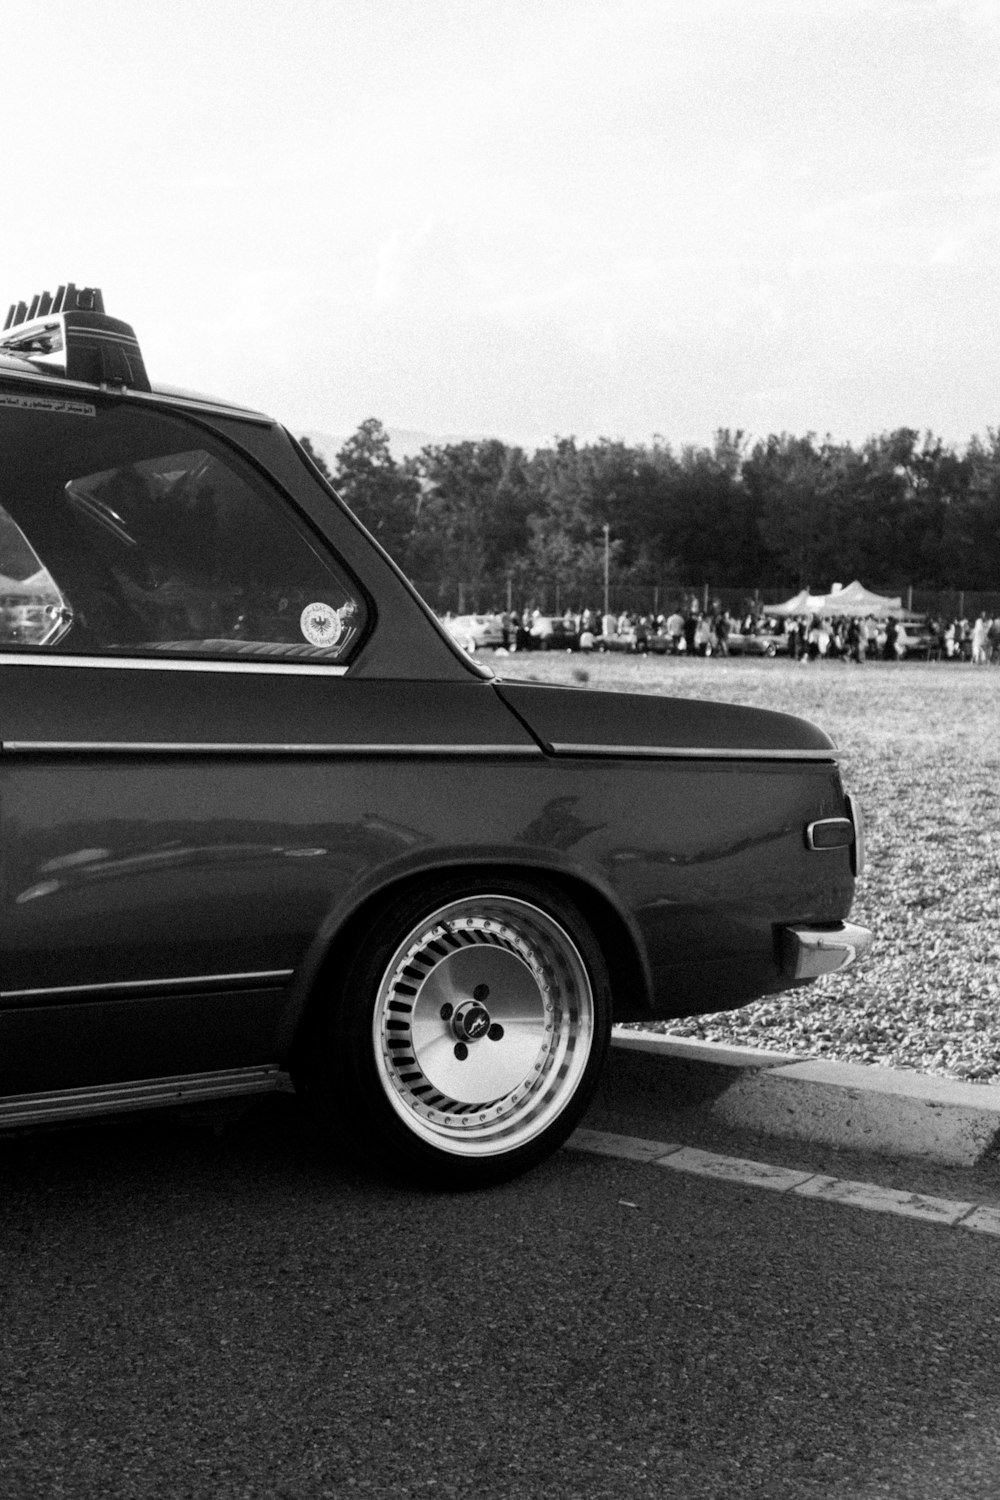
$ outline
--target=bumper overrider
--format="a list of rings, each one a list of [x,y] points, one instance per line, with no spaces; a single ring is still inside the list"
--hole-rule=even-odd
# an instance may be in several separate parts
[[[848,967],[867,952],[872,943],[872,934],[870,930],[851,923],[841,922],[822,926],[802,924],[782,927],[777,930],[778,950],[782,973],[793,980],[813,979]]]

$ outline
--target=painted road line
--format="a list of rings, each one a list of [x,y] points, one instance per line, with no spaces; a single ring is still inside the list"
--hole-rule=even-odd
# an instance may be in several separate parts
[[[948,1200],[862,1182],[815,1176],[795,1190],[802,1196],[819,1198],[843,1204],[951,1225],[956,1225],[976,1209],[975,1203]]]
[[[657,1164],[694,1174],[766,1188],[782,1192],[792,1190],[809,1181],[815,1174],[745,1159],[727,1157],[695,1148],[685,1147],[668,1158],[657,1158]]]
[[[960,1227],[1000,1236],[1000,1212],[997,1208],[986,1206],[977,1206],[969,1216],[960,1222]]]
[[[580,1128],[568,1139],[567,1149],[647,1163],[695,1175],[790,1193],[800,1196],[1000,1236],[1000,1209],[975,1203],[941,1198],[808,1172],[668,1143]]]

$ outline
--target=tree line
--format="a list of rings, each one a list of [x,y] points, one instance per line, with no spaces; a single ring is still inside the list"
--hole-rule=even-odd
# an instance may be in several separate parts
[[[605,440],[582,444],[570,437],[530,453],[492,438],[425,447],[417,456],[395,460],[382,422],[370,417],[328,463],[305,442],[310,455],[356,514],[435,607],[470,610],[495,608],[507,600],[551,602],[556,581],[563,606],[600,601],[606,566],[613,589],[653,588],[664,602],[691,589],[795,592],[857,577],[879,592],[1000,589],[1000,429],[972,439],[961,453],[933,435],[904,427],[855,445],[784,433],[751,442],[744,432],[719,429],[711,446],[674,448],[657,436],[648,446]]]

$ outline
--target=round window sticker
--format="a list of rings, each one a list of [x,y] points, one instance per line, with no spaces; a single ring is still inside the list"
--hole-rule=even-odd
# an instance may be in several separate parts
[[[300,626],[304,639],[313,646],[330,648],[335,645],[342,634],[343,626],[340,612],[322,601],[308,605],[302,612],[300,618]]]

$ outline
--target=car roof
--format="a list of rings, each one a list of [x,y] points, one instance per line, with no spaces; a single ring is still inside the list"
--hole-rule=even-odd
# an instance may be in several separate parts
[[[106,314],[100,288],[78,288],[71,282],[59,287],[54,297],[48,291],[34,296],[30,303],[12,303],[0,336],[0,377],[43,383],[45,387],[72,391],[109,390],[119,395],[153,398],[239,416],[252,421],[272,423],[273,418],[233,401],[150,380],[133,327]]]

